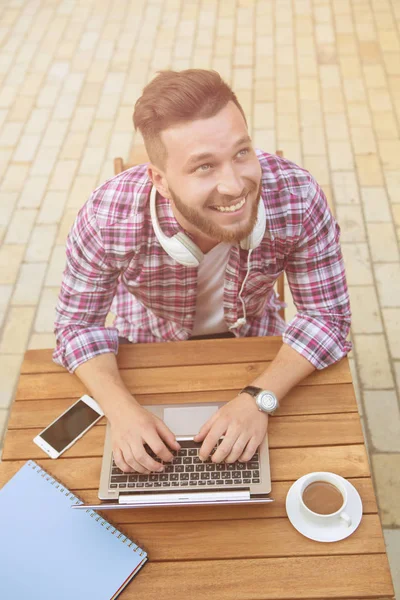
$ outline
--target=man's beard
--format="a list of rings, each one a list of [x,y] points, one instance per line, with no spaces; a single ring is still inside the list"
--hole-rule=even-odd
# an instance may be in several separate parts
[[[170,188],[169,191],[176,208],[183,217],[192,225],[198,229],[201,233],[218,242],[233,243],[239,242],[249,236],[253,229],[257,220],[258,206],[261,195],[261,183],[256,198],[253,203],[250,216],[246,223],[236,228],[224,228],[215,223],[211,218],[209,219],[197,210],[187,206]],[[250,195],[251,191],[246,194]],[[250,201],[247,198],[246,202]]]

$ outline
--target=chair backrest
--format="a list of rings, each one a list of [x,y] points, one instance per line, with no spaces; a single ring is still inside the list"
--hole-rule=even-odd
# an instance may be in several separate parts
[[[139,146],[132,149],[129,159],[129,163],[124,163],[123,159],[120,157],[114,159],[114,171],[116,175],[134,166],[148,162],[148,156],[144,146]],[[276,291],[281,301],[284,302],[285,291],[284,286],[284,271],[278,278],[276,284]],[[285,311],[283,307],[279,312],[280,316],[285,320]],[[276,155],[283,158],[283,151],[277,149]]]

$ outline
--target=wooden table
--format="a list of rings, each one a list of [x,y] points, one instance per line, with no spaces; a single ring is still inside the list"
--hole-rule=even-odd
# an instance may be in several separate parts
[[[108,512],[104,514],[149,553],[149,562],[122,594],[120,599],[159,600],[170,598],[174,600],[245,600],[311,598],[338,598],[342,599],[391,598],[394,594],[360,421],[347,359],[338,364],[312,375],[283,400],[279,413],[269,420],[269,437],[273,503],[253,506],[156,508]],[[148,403],[230,400],[246,384],[250,383],[275,356],[282,342],[280,338],[245,338],[121,346],[118,359],[123,379],[139,401]],[[0,472],[1,486],[29,459],[33,459],[86,501],[96,502],[105,427],[104,419],[58,460],[48,459],[32,441],[36,434],[86,391],[79,380],[51,362],[51,350],[26,352],[8,426]],[[285,513],[285,497],[292,483],[306,473],[321,470],[335,472],[352,482],[361,495],[364,511],[362,522],[355,533],[343,541],[325,544],[312,541],[304,537],[292,527]]]

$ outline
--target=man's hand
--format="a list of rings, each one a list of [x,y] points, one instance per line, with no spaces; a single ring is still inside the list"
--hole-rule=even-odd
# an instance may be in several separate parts
[[[194,439],[197,443],[204,440],[199,453],[201,460],[206,460],[222,435],[226,434],[223,440],[212,457],[213,462],[218,463],[223,461],[230,463],[237,461],[248,462],[254,455],[265,436],[268,425],[268,414],[259,411],[254,399],[250,395],[243,393],[219,409],[203,426]]]
[[[122,471],[127,472],[134,470],[140,473],[147,474],[154,471],[161,472],[165,468],[146,452],[144,445],[146,443],[160,459],[166,462],[172,461],[173,456],[169,449],[179,450],[180,446],[174,435],[162,420],[134,402],[122,405],[120,410],[110,418],[114,461]]]

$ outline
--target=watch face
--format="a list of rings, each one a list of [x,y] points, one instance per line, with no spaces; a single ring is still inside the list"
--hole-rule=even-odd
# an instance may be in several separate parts
[[[277,401],[276,397],[272,394],[268,392],[264,392],[259,395],[259,402],[263,410],[269,412],[275,410],[277,407]]]

